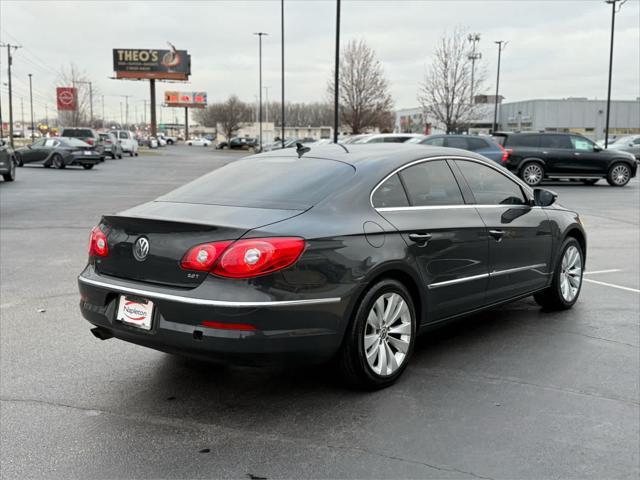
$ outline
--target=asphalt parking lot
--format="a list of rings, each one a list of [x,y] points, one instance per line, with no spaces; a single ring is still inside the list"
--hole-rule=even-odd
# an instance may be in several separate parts
[[[638,478],[640,471],[640,330],[640,184],[636,178],[625,188],[554,183],[547,186],[560,194],[559,202],[582,213],[588,233],[587,273],[580,301],[570,312],[544,313],[529,299],[463,320],[422,337],[407,371],[395,386],[372,394],[345,390],[328,367],[275,370],[221,367],[179,358],[116,340],[98,341],[79,312],[76,278],[86,262],[88,233],[103,213],[115,212],[149,200],[230,161],[240,158],[242,153],[173,146],[136,157],[107,162],[90,171],[74,168],[55,170],[35,166],[18,169],[16,182],[0,184],[0,470],[2,478],[337,478]]]

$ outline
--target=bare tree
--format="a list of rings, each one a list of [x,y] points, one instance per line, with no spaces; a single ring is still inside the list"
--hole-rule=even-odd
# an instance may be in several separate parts
[[[373,127],[386,128],[388,121],[389,115],[393,107],[393,103],[382,65],[377,59],[373,50],[362,40],[351,40],[343,50],[340,62],[339,97],[341,119],[343,123],[351,128],[352,133],[357,134],[365,129]],[[334,93],[333,73],[328,84],[328,93],[332,98]]]
[[[210,104],[206,109],[196,111],[194,114],[195,119],[201,124],[206,127],[213,127],[220,130],[227,139],[233,137],[237,131],[241,128],[243,123],[248,123],[253,121],[252,107],[248,104],[241,101],[236,95],[232,95],[224,102]]]
[[[66,87],[75,87],[77,94],[77,109],[74,111],[58,111],[58,122],[60,126],[82,126],[89,125],[90,121],[90,91],[89,86],[86,82],[90,81],[84,72],[81,72],[75,64],[71,63],[68,68],[63,68],[58,77],[58,85]],[[93,96],[94,100],[100,96],[98,91],[94,86],[93,91]],[[94,117],[96,113],[95,110],[96,105],[94,103]]]
[[[481,106],[470,100],[471,92],[481,92],[486,78],[486,70],[477,66],[472,84],[471,61],[469,57],[471,52],[467,39],[468,34],[463,28],[456,28],[450,36],[444,35],[436,47],[431,65],[427,69],[423,83],[419,86],[418,99],[425,113],[446,129],[447,133],[457,132],[464,129],[481,115]]]

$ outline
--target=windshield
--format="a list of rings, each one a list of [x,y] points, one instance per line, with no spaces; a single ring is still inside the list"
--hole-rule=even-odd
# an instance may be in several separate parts
[[[63,138],[65,139],[60,139],[60,141],[63,146],[78,147],[91,147],[90,145],[76,138]]]
[[[251,157],[227,165],[188,184],[160,198],[159,201],[181,202],[188,203],[280,209],[307,209],[350,180],[355,171],[353,167],[341,162],[308,158]]]
[[[73,129],[64,129],[62,135],[60,136],[67,137],[77,137],[84,138],[93,137],[92,131],[89,129],[75,129],[71,128]]]

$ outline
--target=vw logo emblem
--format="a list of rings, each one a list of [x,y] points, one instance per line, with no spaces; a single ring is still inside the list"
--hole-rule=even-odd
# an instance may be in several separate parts
[[[150,245],[148,239],[144,237],[139,237],[136,241],[133,248],[133,254],[136,260],[141,261],[145,260],[149,252]]]

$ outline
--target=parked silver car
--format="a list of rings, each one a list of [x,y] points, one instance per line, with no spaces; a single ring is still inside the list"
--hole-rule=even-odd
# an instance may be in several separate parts
[[[123,150],[121,145],[116,137],[113,133],[99,133],[100,139],[104,146],[104,151],[105,155],[109,155],[113,159],[121,159],[123,156]]]
[[[633,154],[636,159],[640,161],[640,135],[631,135],[617,138],[614,142],[609,144],[608,149],[620,150],[628,152]]]

